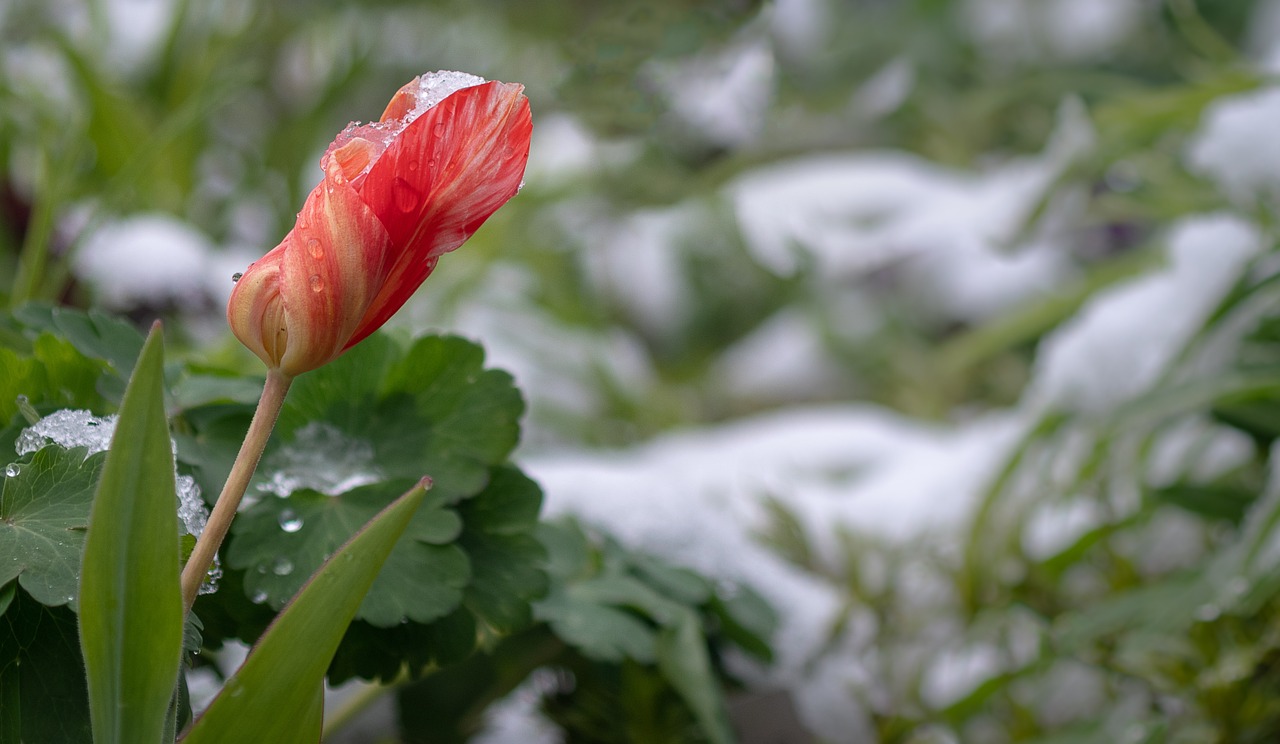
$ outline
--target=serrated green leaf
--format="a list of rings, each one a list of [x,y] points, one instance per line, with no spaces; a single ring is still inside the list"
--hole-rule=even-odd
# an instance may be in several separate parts
[[[255,740],[283,744],[317,740],[307,723],[316,719],[317,700],[325,672],[364,595],[424,499],[425,491],[417,486],[383,510],[327,561],[265,632],[240,669],[229,680],[183,741],[189,744],[240,744],[249,731]]]
[[[495,468],[486,489],[478,495],[459,504],[458,508],[467,529],[460,542],[472,564],[472,580],[466,591],[466,606],[491,628],[501,633],[510,633],[528,624],[532,618],[529,601],[542,595],[547,587],[545,547],[529,532],[536,523],[542,500],[541,488],[513,466]]]
[[[241,515],[233,525],[234,540],[226,552],[227,566],[245,571],[245,590],[249,595],[278,608],[301,587],[304,580],[338,547],[390,502],[395,494],[403,491],[403,482],[362,487],[334,497],[311,491],[300,491],[284,499],[266,498]],[[434,544],[452,541],[462,527],[457,515],[433,500],[415,516],[402,541],[395,548],[361,606],[356,617],[381,627],[397,626],[405,617],[416,622],[429,622],[457,608],[471,571],[465,554],[455,546]]]
[[[13,744],[55,742],[89,742],[91,734],[90,718],[83,663],[78,644],[75,615],[66,607],[48,607],[22,590],[17,590],[10,607],[0,618],[0,712],[0,744]]]
[[[49,606],[71,604],[75,608],[81,558],[94,490],[105,456],[101,452],[85,459],[86,450],[80,448],[68,450],[52,444],[32,454],[30,462],[13,464],[19,472],[0,481],[0,582],[8,582],[16,577],[23,588],[37,600]]]
[[[296,430],[315,422],[329,423],[348,436],[372,444],[375,464],[389,478],[416,478],[426,472],[434,480],[433,497],[453,501],[473,495],[485,486],[489,467],[501,463],[516,445],[523,402],[508,374],[483,368],[483,353],[477,345],[455,337],[428,337],[419,340],[406,352],[383,334],[375,334],[334,362],[295,380],[277,425],[276,446],[287,446]]]
[[[654,661],[656,636],[653,629],[632,613],[613,607],[571,598],[563,594],[558,594],[534,605],[534,616],[548,624],[559,638],[587,657],[596,661],[617,662],[627,659],[648,663]]]
[[[88,685],[95,744],[141,744],[161,741],[177,679],[183,632],[183,612],[179,584],[179,530],[174,498],[174,465],[164,404],[162,336],[158,326],[151,331],[126,392],[95,496],[83,552],[80,588],[80,636]]]
[[[128,321],[94,310],[86,312],[74,309],[32,303],[16,310],[14,316],[22,323],[31,328],[55,333],[63,337],[85,356],[106,361],[123,380],[130,376],[143,346],[144,336]]]
[[[656,640],[655,649],[659,669],[689,706],[709,740],[715,744],[729,744],[733,740],[719,683],[712,669],[700,623],[696,614],[687,609],[678,619],[660,632]]]

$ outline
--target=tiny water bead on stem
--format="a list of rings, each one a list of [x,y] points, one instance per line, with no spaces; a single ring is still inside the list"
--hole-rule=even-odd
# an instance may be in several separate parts
[[[427,278],[442,255],[459,247],[503,204],[520,191],[533,127],[522,85],[494,82],[460,72],[438,72],[420,76],[396,92],[378,122],[350,125],[340,133],[320,160],[325,176],[308,197],[293,228],[280,244],[239,275],[226,312],[231,330],[269,369],[261,400],[230,475],[182,576],[184,603],[189,610],[201,580],[223,540],[264,449],[293,377],[332,361],[384,324]]]

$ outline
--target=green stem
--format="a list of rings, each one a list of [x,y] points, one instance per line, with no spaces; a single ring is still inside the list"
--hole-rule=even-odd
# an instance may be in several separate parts
[[[247,433],[222,491],[182,573],[181,582],[184,607],[189,612],[217,551],[223,542],[242,498],[248,486],[276,422],[292,379],[274,368],[268,372],[263,392]]]

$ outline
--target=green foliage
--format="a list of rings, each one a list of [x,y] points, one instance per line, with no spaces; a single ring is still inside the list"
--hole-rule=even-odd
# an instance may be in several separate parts
[[[329,366],[300,377],[292,386],[257,481],[271,486],[272,468],[286,465],[319,424],[355,447],[368,447],[371,454],[361,473],[334,473],[339,479],[358,474],[370,483],[331,495],[300,487],[282,497],[264,495],[237,518],[224,553],[229,582],[242,596],[222,599],[223,592],[197,602],[211,644],[232,635],[251,640],[263,626],[267,608],[279,610],[323,560],[413,481],[427,474],[434,483],[428,496],[360,607],[330,671],[331,682],[357,676],[390,680],[398,676],[404,663],[419,673],[430,662],[457,658],[471,649],[477,634],[506,634],[528,624],[530,599],[543,592],[547,581],[541,567],[543,548],[532,535],[542,497],[537,485],[504,461],[516,442],[523,404],[506,373],[484,369],[481,348],[456,337],[426,337],[404,349],[385,335],[374,335]],[[180,459],[204,473],[225,471],[243,432],[244,412],[232,405],[212,404],[183,412],[192,433],[180,439]]]
[[[716,586],[696,573],[642,553],[629,551],[611,540],[594,540],[574,521],[541,524],[537,534],[547,550],[552,590],[535,605],[536,623],[461,662],[438,671],[397,691],[401,733],[407,742],[463,742],[480,727],[486,707],[526,680],[542,700],[545,712],[566,730],[569,741],[618,742],[677,741],[733,741],[724,712],[720,656],[733,647],[766,660],[770,653],[768,640],[776,625],[776,616],[748,586]]]
[[[33,742],[91,742],[90,714],[83,662],[79,648],[76,616],[67,606],[50,607],[9,582],[11,600],[0,620],[0,708],[5,712],[0,718],[0,741],[4,744],[29,744]]]
[[[325,672],[347,626],[379,571],[422,502],[426,491],[419,484],[392,502],[326,561],[264,634],[246,660],[183,740],[192,744],[243,741],[246,731],[265,740],[284,743],[314,741],[319,738],[323,713],[322,688]]]
[[[159,742],[175,727],[169,722],[170,702],[175,695],[183,633],[183,609],[179,585],[179,528],[174,503],[174,465],[164,404],[162,332],[158,323],[152,329],[127,387],[112,441],[93,500],[80,575],[80,642],[85,664],[95,744]]]
[[[103,462],[101,453],[85,459],[85,450],[48,446],[6,467],[6,476],[0,486],[0,585],[16,580],[32,598],[50,607],[70,604],[75,609],[80,564],[94,488]]]

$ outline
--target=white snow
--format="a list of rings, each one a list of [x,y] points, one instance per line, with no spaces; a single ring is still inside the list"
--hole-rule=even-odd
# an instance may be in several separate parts
[[[792,275],[811,260],[816,273],[828,281],[839,281],[904,262],[937,302],[961,318],[983,317],[1016,302],[1051,289],[1070,266],[1059,247],[1044,237],[1019,245],[1020,234],[1061,172],[1093,144],[1093,132],[1079,102],[1068,98],[1059,111],[1059,127],[1043,154],[977,172],[955,171],[902,152],[831,153],[800,158],[747,173],[728,188],[749,250],[762,265],[779,275]]]
[[[594,288],[604,296],[619,304],[633,322],[651,334],[666,335],[676,330],[692,309],[692,299],[681,257],[687,234],[701,215],[694,209],[683,207],[664,209],[641,210],[622,217],[600,213],[588,204],[576,204],[560,213],[570,233],[581,237],[591,248],[580,253],[581,260]]]
[[[1036,359],[1035,377],[1027,398],[1034,405],[1044,404],[1088,412],[1103,412],[1150,389],[1201,326],[1259,249],[1261,238],[1256,227],[1241,218],[1226,214],[1188,217],[1173,227],[1166,241],[1167,267],[1097,293],[1078,313],[1043,341]]]
[[[668,98],[671,111],[680,121],[679,132],[696,137],[707,143],[729,147],[741,146],[757,140],[762,132],[774,91],[774,62],[771,50],[763,37],[741,40],[722,50],[672,62],[651,62],[649,72]]]
[[[724,352],[711,374],[732,395],[738,398],[783,401],[818,397],[837,394],[841,390],[842,366],[827,348],[814,320],[795,308],[785,308],[766,321],[749,335],[736,343]]]
[[[212,249],[209,239],[191,225],[167,214],[149,213],[136,215],[105,224],[90,234],[73,256],[73,270],[78,278],[92,285],[100,302],[109,309],[128,309],[145,304],[171,304],[191,309],[209,301],[205,290],[206,272]]]
[[[966,0],[960,6],[960,17],[981,53],[1000,59],[1037,63],[1050,56],[1069,61],[1104,59],[1115,53],[1150,12],[1150,4],[1139,0]]]
[[[826,735],[866,724],[849,686],[874,689],[877,682],[858,661],[876,631],[855,623],[835,642],[846,651],[837,655],[826,645],[843,602],[841,589],[781,559],[755,537],[768,526],[765,500],[774,499],[798,517],[819,560],[838,562],[841,534],[864,532],[901,546],[919,545],[919,556],[952,549],[981,492],[1024,428],[1015,418],[980,420],[962,427],[928,427],[873,407],[847,406],[780,411],[707,429],[673,433],[627,451],[526,457],[525,468],[545,487],[547,514],[573,514],[629,545],[724,580],[741,581],[760,591],[781,614],[781,626],[774,641],[777,660],[764,679],[791,689],[807,722]],[[930,594],[937,580],[925,572],[909,580],[903,590]]]
[[[1186,159],[1190,168],[1212,179],[1234,198],[1247,202],[1280,194],[1280,139],[1275,138],[1275,122],[1280,119],[1280,87],[1272,86],[1249,92],[1218,98],[1205,109],[1198,132],[1188,145]]]

